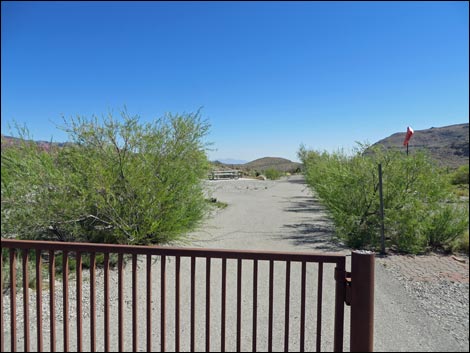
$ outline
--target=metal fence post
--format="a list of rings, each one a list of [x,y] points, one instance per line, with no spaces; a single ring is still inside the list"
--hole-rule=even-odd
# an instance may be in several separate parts
[[[350,348],[351,352],[373,352],[374,321],[374,294],[375,254],[367,251],[353,251],[351,259],[351,309]]]

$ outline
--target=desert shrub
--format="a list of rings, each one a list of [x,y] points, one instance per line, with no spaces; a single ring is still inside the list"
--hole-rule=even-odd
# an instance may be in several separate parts
[[[469,183],[469,167],[468,165],[464,165],[459,167],[456,171],[451,174],[451,183],[454,185],[459,185],[464,184],[468,185]]]
[[[264,170],[263,174],[269,179],[272,180],[276,180],[280,178],[283,174],[283,173],[276,169],[272,168],[269,169],[265,170]]]
[[[469,230],[467,229],[464,233],[453,242],[451,244],[451,250],[454,252],[469,254]]]
[[[457,206],[453,205],[445,205],[440,208],[434,213],[431,215],[426,234],[427,236],[428,245],[434,247],[442,247],[452,243],[462,235],[468,227],[468,207],[462,207],[462,205]]]
[[[305,150],[302,146],[299,152],[299,157],[304,164],[306,180],[328,208],[335,223],[336,234],[353,248],[378,248],[380,243],[380,226],[378,164],[382,163],[385,223],[386,234],[389,246],[393,246],[402,251],[415,253],[423,251],[428,247],[442,246],[450,243],[468,227],[468,211],[453,206],[455,199],[444,172],[439,168],[423,153],[417,153],[407,156],[398,151],[359,145],[352,155],[348,155],[342,151],[331,153]]]
[[[58,253],[56,254],[55,255],[55,270],[56,274],[62,274],[63,270],[63,262],[64,258],[62,253]],[[68,269],[69,273],[77,271],[76,270],[76,259],[72,257],[68,256]]]
[[[161,243],[175,239],[198,224],[204,214],[205,208],[202,180],[207,174],[208,168],[204,138],[208,131],[208,124],[200,119],[199,114],[168,115],[151,123],[141,123],[138,117],[129,115],[125,110],[118,121],[111,114],[102,119],[81,117],[65,119],[63,128],[69,135],[69,143],[62,147],[54,146],[46,150],[23,138],[22,143],[2,149],[1,161],[2,203],[2,237],[13,237],[25,239],[52,239],[66,241],[82,241],[139,244]]]

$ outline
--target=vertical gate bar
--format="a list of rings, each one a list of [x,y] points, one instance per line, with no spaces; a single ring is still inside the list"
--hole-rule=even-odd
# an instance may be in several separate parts
[[[225,328],[226,320],[226,271],[227,259],[223,257],[222,262],[222,288],[221,292],[222,296],[221,301],[221,352],[225,352],[225,332],[226,326]]]
[[[3,275],[0,275],[0,311],[1,319],[0,326],[1,324],[0,331],[0,348],[1,352],[5,352],[4,343],[4,323],[3,302]],[[3,251],[0,251],[0,269],[3,270]]]
[[[69,352],[69,309],[68,286],[68,251],[63,251],[63,258],[62,262],[63,268],[62,267],[63,281],[63,329],[64,335],[63,333],[64,339],[64,352]]]
[[[175,272],[175,351],[178,352],[180,351],[180,260],[181,260],[180,256],[176,256]]]
[[[364,352],[369,352],[373,351],[374,313],[374,291],[375,257],[374,253],[365,251],[353,251],[351,258],[351,280],[352,284],[351,303],[351,320],[350,341],[351,351],[355,352],[359,351]]]
[[[109,336],[110,321],[109,294],[109,253],[105,253],[104,256],[104,346],[106,352],[110,351],[110,334]]]
[[[252,351],[255,352],[257,351],[257,306],[258,298],[257,300],[258,294],[258,260],[255,259],[253,265],[253,319],[252,340]]]
[[[164,352],[166,351],[166,256],[162,255],[161,258],[161,351]]]
[[[268,352],[272,352],[273,329],[273,286],[274,268],[274,264],[273,260],[270,260],[269,265],[269,313],[268,334]]]
[[[317,298],[317,329],[316,346],[316,350],[317,352],[321,352],[321,341],[322,309],[323,276],[323,263],[319,261],[318,266],[318,275]]]
[[[335,276],[336,281],[335,296],[335,304],[334,345],[334,352],[343,352],[344,318],[344,307],[345,289],[346,291],[345,282],[346,281],[345,274],[345,257],[342,257],[337,261],[335,272],[342,275]]]
[[[133,328],[132,330],[133,334],[132,341],[133,351],[135,352],[137,351],[138,341],[137,336],[138,332],[137,311],[137,254],[133,254],[132,257],[132,322]]]
[[[29,301],[29,282],[28,267],[29,253],[29,249],[24,249],[22,258],[23,292],[23,314],[24,336],[24,346],[25,352],[30,352],[30,338]]]
[[[82,332],[83,328],[82,309],[82,256],[81,252],[77,251],[76,254],[76,284],[77,316],[77,352],[81,352],[83,348],[83,336]]]
[[[151,255],[147,253],[146,260],[146,300],[146,325],[147,333],[146,331],[147,348],[147,352],[152,352],[151,345],[152,332],[151,303],[152,292],[151,285]]]
[[[50,309],[50,344],[51,352],[56,352],[56,330],[55,307],[55,255],[54,250],[50,250],[49,253],[49,295],[50,301],[49,299]]]
[[[190,342],[190,348],[191,352],[195,352],[195,277],[196,259],[193,255],[191,258],[191,308],[190,321],[191,321],[190,325],[191,325],[190,329],[191,333]]]
[[[291,262],[287,260],[286,265],[286,279],[285,300],[285,325],[284,346],[284,352],[288,352],[289,348],[289,327],[290,305],[290,274]]]
[[[10,311],[11,333],[11,351],[16,353],[16,293],[16,250],[11,248],[10,251],[10,305],[11,313]]]
[[[300,321],[300,352],[304,352],[305,350],[305,304],[306,282],[306,262],[302,260],[301,275],[301,307],[300,316],[301,314]]]
[[[42,353],[43,349],[43,345],[42,322],[42,267],[41,250],[36,248],[36,286],[37,290],[36,295],[36,304],[37,326],[37,351]]]
[[[95,353],[96,349],[96,269],[96,253],[90,253],[90,339],[91,337],[90,344],[90,351]]]
[[[207,256],[206,261],[206,352],[210,352],[210,288],[211,266],[211,258]]]
[[[119,252],[118,257],[118,351],[123,353],[124,347],[124,326],[123,328],[124,320],[123,315],[124,307],[123,284],[123,266],[124,268],[123,254]]]
[[[242,297],[241,299],[242,281],[242,259],[239,258],[237,262],[237,316],[237,351],[240,352],[241,350],[241,303]]]

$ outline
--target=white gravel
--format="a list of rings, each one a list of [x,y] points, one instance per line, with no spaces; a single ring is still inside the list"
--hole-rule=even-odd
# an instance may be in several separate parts
[[[445,280],[427,281],[421,281],[411,280],[403,276],[401,272],[392,266],[381,267],[386,272],[386,276],[393,279],[394,283],[404,289],[414,306],[411,310],[423,313],[423,318],[424,322],[430,322],[439,327],[435,337],[440,339],[444,337],[447,339],[453,338],[452,343],[447,346],[442,347],[443,351],[459,351],[466,352],[469,348],[469,283],[462,283]]]

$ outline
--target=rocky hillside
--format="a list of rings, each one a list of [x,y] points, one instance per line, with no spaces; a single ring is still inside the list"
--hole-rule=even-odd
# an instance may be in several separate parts
[[[417,150],[426,150],[440,165],[454,168],[469,163],[469,123],[459,124],[441,127],[433,127],[423,130],[415,130],[413,135],[409,143],[409,148],[410,154]],[[406,132],[400,132],[392,135],[375,143],[374,145],[382,145],[388,148],[398,148],[405,151],[406,147],[402,146]]]
[[[2,148],[10,146],[18,145],[24,141],[22,139],[1,134],[1,146]],[[43,141],[41,140],[39,141],[25,140],[29,142],[34,142],[38,147],[44,150],[48,150],[53,146],[62,147],[68,144],[66,143],[62,143]]]

